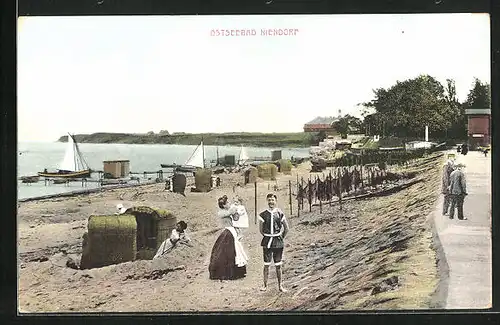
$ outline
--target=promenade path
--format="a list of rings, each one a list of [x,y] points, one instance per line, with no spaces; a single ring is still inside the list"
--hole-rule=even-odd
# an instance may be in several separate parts
[[[443,282],[447,289],[447,295],[444,309],[481,309],[492,308],[492,253],[491,230],[491,154],[486,157],[481,152],[471,151],[466,155],[457,154],[456,151],[449,151],[456,154],[457,162],[465,164],[464,172],[466,177],[468,195],[465,199],[464,208],[464,215],[468,220],[458,220],[455,212],[455,219],[451,220],[446,216],[442,216],[443,195],[439,199],[435,212],[435,223],[437,234],[442,246],[448,267],[448,278]]]

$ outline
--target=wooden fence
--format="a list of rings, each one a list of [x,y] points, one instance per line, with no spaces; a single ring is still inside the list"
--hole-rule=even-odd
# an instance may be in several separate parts
[[[299,216],[307,205],[310,213],[314,207],[319,207],[319,212],[323,213],[323,206],[337,203],[342,211],[342,201],[379,195],[383,192],[399,190],[423,180],[414,178],[416,173],[399,173],[390,171],[390,166],[413,164],[434,150],[417,150],[412,152],[372,153],[354,158],[358,160],[343,160],[346,165],[328,169],[320,175],[316,174],[306,179],[297,177],[295,182],[290,180],[288,184],[288,214]],[[255,207],[257,207],[257,183],[255,183]],[[351,164],[355,161],[360,162],[364,164]],[[257,209],[254,216],[257,221]],[[382,185],[389,185],[382,190]]]

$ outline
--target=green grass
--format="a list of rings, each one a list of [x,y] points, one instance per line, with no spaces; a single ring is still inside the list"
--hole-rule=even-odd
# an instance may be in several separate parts
[[[362,148],[365,149],[372,149],[374,150],[379,148],[380,146],[378,142],[373,141],[373,139],[371,139],[367,141],[366,142]]]
[[[156,209],[161,219],[170,219],[175,217],[172,212],[166,210],[160,209]]]
[[[131,215],[125,214],[127,215],[121,215],[97,216],[93,216],[89,218],[88,227],[89,231],[106,229],[107,230],[115,230],[119,231],[128,230],[132,230],[136,228],[136,224],[135,217]]]

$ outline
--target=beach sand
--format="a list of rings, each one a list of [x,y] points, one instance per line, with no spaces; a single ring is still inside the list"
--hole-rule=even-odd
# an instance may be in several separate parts
[[[288,217],[291,229],[286,241],[284,256],[284,283],[290,292],[278,293],[273,266],[270,270],[269,289],[265,292],[258,291],[262,284],[262,250],[260,246],[261,236],[254,222],[254,185],[234,186],[244,181],[241,174],[221,174],[222,185],[207,193],[186,192],[186,196],[164,191],[164,184],[145,185],[140,187],[110,190],[80,196],[19,203],[18,216],[19,288],[18,292],[19,310],[23,312],[145,312],[192,311],[307,310],[418,308],[428,308],[438,281],[435,252],[432,247],[431,224],[426,220],[436,203],[441,157],[419,167],[426,181],[389,196],[344,202],[341,211],[338,206],[323,206],[322,214],[316,206],[310,213],[307,203],[297,218],[297,201],[293,199],[292,216],[288,202],[288,181],[296,183],[297,175],[308,179],[310,166],[306,163],[294,168],[291,175],[279,174],[277,181],[258,181],[258,212],[266,208],[265,195],[274,191],[278,196],[278,205]],[[78,260],[81,254],[82,237],[86,230],[88,216],[95,214],[113,214],[119,202],[126,206],[143,205],[172,211],[178,220],[186,220],[193,247],[179,246],[167,257],[159,261],[142,260],[87,270],[79,270],[65,266],[68,260]],[[250,217],[250,227],[242,240],[250,258],[246,278],[234,281],[209,281],[208,266],[212,245],[222,230],[216,216],[217,198],[225,194],[230,197],[237,195],[243,199]],[[156,270],[163,270],[161,278]]]

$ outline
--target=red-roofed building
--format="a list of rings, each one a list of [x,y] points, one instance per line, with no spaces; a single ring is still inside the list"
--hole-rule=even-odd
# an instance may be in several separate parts
[[[323,131],[328,135],[333,135],[338,134],[333,126],[333,123],[337,121],[338,119],[339,118],[331,117],[316,117],[316,118],[309,122],[304,125],[304,132],[319,132]]]

